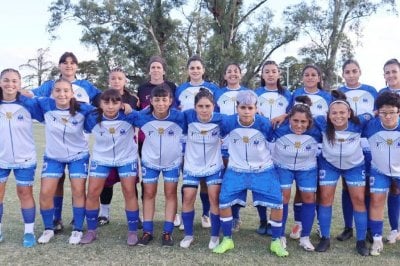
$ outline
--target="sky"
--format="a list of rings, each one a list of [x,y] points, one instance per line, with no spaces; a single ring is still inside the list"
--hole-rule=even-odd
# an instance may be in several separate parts
[[[2,11],[0,22],[1,35],[0,42],[0,69],[12,67],[18,69],[20,65],[25,63],[31,58],[35,58],[38,49],[50,47],[49,60],[57,63],[60,56],[66,51],[74,52],[80,61],[96,59],[96,50],[86,47],[79,41],[82,29],[78,26],[71,22],[64,23],[57,31],[59,38],[51,42],[45,29],[50,17],[48,8],[52,0],[29,1],[25,0],[0,0]],[[400,58],[400,18],[381,11],[378,15],[369,18],[363,22],[364,29],[361,45],[355,48],[355,58],[359,61],[362,71],[361,82],[372,85],[378,89],[383,88],[385,84],[383,77],[383,63],[392,58]],[[301,40],[290,44],[274,53],[270,59],[280,62],[287,56],[297,56],[298,50],[303,43]],[[281,13],[280,0],[269,0],[268,7],[277,13]],[[299,2],[295,0],[286,0],[285,5]],[[21,70],[22,75],[26,74]]]

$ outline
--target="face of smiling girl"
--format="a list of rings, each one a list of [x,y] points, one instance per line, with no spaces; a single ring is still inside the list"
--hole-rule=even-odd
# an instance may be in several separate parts
[[[57,81],[54,85],[54,87],[52,90],[52,96],[55,100],[57,108],[66,109],[70,107],[70,101],[73,96],[74,96],[71,83],[67,82],[69,81],[59,80],[61,81]]]

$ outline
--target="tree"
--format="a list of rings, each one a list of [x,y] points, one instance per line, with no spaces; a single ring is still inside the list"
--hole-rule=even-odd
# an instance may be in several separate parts
[[[28,59],[27,63],[20,65],[19,68],[28,70],[31,74],[26,75],[22,78],[29,84],[35,86],[40,86],[42,83],[48,76],[52,70],[54,66],[53,62],[47,60],[48,53],[50,49],[48,48],[38,48],[35,58]]]

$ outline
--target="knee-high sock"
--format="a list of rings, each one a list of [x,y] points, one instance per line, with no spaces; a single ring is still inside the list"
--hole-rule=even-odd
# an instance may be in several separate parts
[[[184,227],[185,236],[193,236],[193,224],[194,220],[195,212],[193,209],[192,211],[186,212],[182,212],[182,219]]]
[[[368,222],[367,211],[361,212],[354,211],[354,217],[356,228],[356,234],[357,240],[365,240],[366,236],[367,226]]]
[[[257,205],[259,206],[256,206],[260,221],[260,222],[267,221],[267,216],[266,211],[267,213],[267,208],[263,206]]]
[[[200,198],[202,203],[203,211],[202,215],[205,216],[210,216],[210,203],[208,195],[208,193],[202,192],[200,192]]]
[[[399,211],[400,206],[399,202],[400,198],[400,195],[395,195],[389,194],[387,202],[388,210],[388,215],[389,221],[391,228],[391,230],[398,230],[399,224]]]
[[[328,238],[330,238],[330,231],[332,215],[332,206],[327,206],[319,205],[318,219],[321,231],[322,236]]]
[[[342,190],[342,207],[344,222],[345,227],[348,228],[352,228],[353,226],[353,206],[351,200],[350,195],[348,190]]]
[[[314,220],[315,214],[316,204],[314,203],[303,203],[301,211],[301,218],[302,226],[301,237],[306,236],[310,236],[311,231]]]
[[[224,237],[228,237],[231,238],[232,236],[232,230],[233,222],[232,224],[233,219],[231,215],[230,217],[220,217],[221,225]]]

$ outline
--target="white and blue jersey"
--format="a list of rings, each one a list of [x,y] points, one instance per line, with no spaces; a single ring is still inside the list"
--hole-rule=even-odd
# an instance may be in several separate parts
[[[374,103],[376,98],[378,94],[375,88],[371,86],[362,83],[359,87],[355,88],[349,88],[345,86],[340,87],[338,90],[345,93],[348,102],[349,102],[350,106],[353,110],[355,115],[363,114],[368,113],[372,115],[374,114],[374,108],[375,110]]]
[[[214,100],[216,104],[216,107],[215,111],[218,112],[222,114],[231,115],[236,114],[237,110],[236,111],[237,103],[236,97],[238,93],[238,92],[244,90],[245,90],[249,89],[241,86],[240,87],[239,89],[230,89],[227,87],[219,88],[214,91]]]
[[[221,151],[220,128],[224,115],[217,113],[213,113],[212,118],[207,122],[201,122],[198,118],[195,110],[191,109],[184,112],[187,127],[183,133],[187,136],[186,141],[186,146],[184,158],[185,159],[184,170],[184,174],[197,177],[203,177],[212,175],[222,170],[223,166]]]
[[[175,95],[175,99],[176,105],[179,109],[183,111],[194,108],[194,101],[195,95],[200,91],[198,90],[202,87],[209,89],[212,94],[217,90],[218,90],[218,87],[214,84],[210,82],[203,81],[203,83],[199,85],[193,85],[189,82],[186,82],[180,85],[176,90]]]
[[[384,128],[379,118],[373,118],[363,132],[363,137],[367,138],[369,142],[372,156],[371,166],[375,169],[382,174],[392,177],[400,178],[400,125],[393,129],[388,129]]]
[[[222,136],[228,136],[227,140],[229,149],[229,160],[228,167],[236,172],[247,172],[256,173],[265,171],[273,166],[272,158],[268,149],[267,139],[272,133],[272,125],[268,119],[256,113],[254,121],[250,126],[243,126],[239,121],[239,116],[236,114],[229,116],[223,120],[221,127]]]
[[[74,93],[74,97],[75,97],[77,101],[87,103],[92,103],[96,97],[98,95],[102,92],[93,85],[93,84],[86,80],[76,80],[72,82],[72,88]],[[34,89],[32,89],[32,92],[35,96],[40,97],[51,97],[51,92],[54,86],[55,80],[49,80],[45,82],[39,87]]]
[[[149,109],[140,110],[139,119],[136,126],[140,127],[145,136],[142,149],[142,157],[141,157],[143,166],[156,170],[167,170],[174,169],[181,166],[182,160],[182,145],[181,141],[184,127],[184,114],[176,109],[171,108],[167,117],[161,120],[155,117]]]
[[[292,97],[289,91],[285,89],[283,94],[278,93],[278,90],[271,90],[266,87],[260,87],[255,90],[255,92],[258,96],[257,105],[259,113],[264,116],[271,120],[272,119],[279,116],[289,112],[291,107]]]
[[[291,106],[292,106],[297,103],[296,102],[295,100],[297,96],[308,96],[311,100],[312,104],[310,107],[311,112],[313,116],[313,117],[322,116],[326,117],[328,112],[329,106],[332,101],[332,96],[327,92],[319,89],[314,93],[310,93],[305,90],[305,88],[299,88],[294,91],[292,97],[292,102]]]
[[[27,168],[36,166],[36,153],[33,135],[33,126],[32,119],[35,119],[43,123],[43,116],[36,101],[27,97],[20,95],[16,101],[0,101],[0,130],[2,139],[0,142],[0,168],[7,169]]]
[[[386,87],[382,89],[378,92],[378,96],[379,95],[384,92],[389,92],[393,93],[400,94],[400,89],[394,89],[387,87]]]
[[[68,162],[80,159],[89,156],[88,143],[84,134],[84,125],[85,117],[95,108],[90,105],[82,103],[74,116],[71,115],[69,109],[60,109],[56,107],[55,99],[43,97],[45,98],[36,98],[43,113],[45,121],[45,132],[46,136],[45,157],[47,157],[60,162]]]
[[[318,145],[321,141],[321,133],[315,126],[300,135],[295,134],[291,129],[289,122],[286,119],[286,122],[274,130],[273,137],[273,141],[275,142],[274,149],[272,153],[274,163],[278,167],[296,171],[304,171],[317,168],[317,160],[316,160],[318,149]]]
[[[97,112],[93,112],[86,118],[84,126],[85,130],[92,133],[94,135],[95,141],[93,146],[92,159],[91,164],[94,164],[111,167],[116,167],[138,162],[137,142],[133,141],[135,133],[134,126],[138,126],[137,122],[138,120],[138,112],[134,111],[126,116],[123,111],[119,111],[118,115],[113,119],[106,118],[103,114],[100,124],[96,121],[98,116]]]

